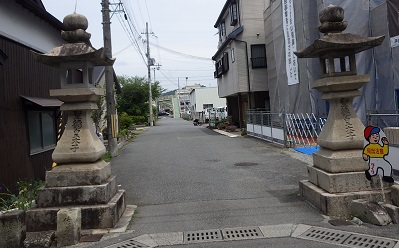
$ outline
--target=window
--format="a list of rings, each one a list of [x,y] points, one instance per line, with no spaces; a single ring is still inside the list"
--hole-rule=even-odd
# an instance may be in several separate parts
[[[237,3],[232,3],[230,6],[230,11],[231,21],[230,25],[233,26],[237,24],[238,20],[238,16]]]
[[[223,39],[221,38],[226,36],[226,31],[225,22],[221,22],[219,27],[219,31],[220,39]]]
[[[222,58],[218,61],[215,64],[215,68],[214,77],[217,78],[221,77],[221,75],[222,75],[229,70],[229,66],[228,53],[224,53]]]
[[[232,48],[231,51],[231,57],[232,63],[235,62],[235,57],[234,48]]]
[[[213,104],[203,104],[203,109],[212,108],[213,108]]]
[[[229,69],[229,64],[228,53],[224,53],[223,57],[222,58],[223,73],[227,72]]]
[[[396,109],[399,109],[399,89],[395,89],[395,96],[396,104],[395,105]]]
[[[44,151],[49,150],[54,148],[56,143],[56,117],[55,111],[36,111],[30,110],[27,112],[30,146],[30,150],[31,154],[35,154]]]
[[[263,44],[257,44],[255,45],[251,45],[251,56],[252,68],[265,68],[267,67],[266,52],[265,45]]]

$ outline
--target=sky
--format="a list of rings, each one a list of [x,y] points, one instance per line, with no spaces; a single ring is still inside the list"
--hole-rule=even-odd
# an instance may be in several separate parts
[[[118,76],[137,76],[147,78],[148,72],[146,62],[146,21],[149,27],[150,57],[155,59],[155,63],[161,66],[151,68],[151,78],[153,82],[155,73],[155,80],[160,82],[161,86],[168,91],[177,89],[179,84],[180,88],[186,85],[201,84],[208,87],[216,87],[217,83],[213,76],[214,64],[211,58],[217,51],[218,39],[217,30],[214,25],[224,5],[226,0],[109,0],[111,4],[110,10],[125,10],[123,11],[114,11],[111,18],[112,54],[115,59],[114,70]],[[97,49],[103,47],[103,38],[101,0],[42,0],[47,11],[61,21],[67,15],[75,12],[84,15],[88,20],[89,26],[86,31],[90,33],[92,46]],[[142,51],[140,55],[138,49]]]

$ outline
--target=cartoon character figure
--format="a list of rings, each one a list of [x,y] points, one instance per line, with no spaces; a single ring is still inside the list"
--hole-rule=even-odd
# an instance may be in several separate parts
[[[369,180],[374,176],[378,174],[382,175],[385,182],[391,183],[395,182],[392,176],[392,166],[389,161],[386,160],[385,157],[389,152],[389,143],[383,131],[379,127],[371,126],[367,126],[364,131],[365,143],[362,156],[363,156],[363,160],[368,161],[369,169],[365,171],[366,178]]]

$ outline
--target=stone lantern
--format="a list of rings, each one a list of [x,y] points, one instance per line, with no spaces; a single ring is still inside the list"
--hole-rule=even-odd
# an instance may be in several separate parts
[[[355,54],[379,45],[383,42],[385,36],[375,37],[363,37],[357,34],[343,33],[348,24],[344,19],[344,11],[341,7],[331,5],[321,11],[319,15],[321,25],[318,30],[325,35],[310,46],[301,51],[295,52],[298,58],[320,58],[321,79],[314,81],[310,86],[323,93],[321,98],[330,102],[330,108],[327,121],[318,138],[318,143],[321,147],[320,151],[313,154],[313,167],[309,167],[309,181],[300,181],[300,190],[302,195],[328,215],[347,217],[350,215],[350,205],[352,200],[363,198],[371,200],[382,200],[384,195],[388,191],[381,191],[381,183],[375,177],[370,183],[365,177],[365,172],[368,168],[367,163],[362,159],[363,139],[364,126],[354,111],[352,104],[353,98],[361,95],[359,89],[369,81],[369,75],[357,75]],[[389,184],[383,183],[383,187],[387,188]]]
[[[89,44],[90,34],[85,31],[88,26],[88,20],[82,15],[74,13],[65,17],[64,22],[65,31],[60,32],[66,43],[59,47],[56,47],[46,54],[32,53],[37,61],[60,69],[61,89],[50,89],[50,95],[64,102],[60,109],[68,115],[65,130],[54,151],[52,157],[57,166],[50,171],[46,171],[46,178],[45,187],[38,191],[37,209],[29,210],[27,214],[28,231],[34,231],[55,230],[57,226],[55,222],[58,210],[72,206],[81,208],[82,229],[112,228],[119,219],[125,210],[124,190],[117,190],[116,177],[111,175],[111,164],[101,159],[106,150],[103,144],[96,135],[90,113],[97,108],[96,100],[104,93],[103,89],[95,88],[93,70],[95,66],[112,66],[115,60],[106,56],[103,48],[96,50]]]

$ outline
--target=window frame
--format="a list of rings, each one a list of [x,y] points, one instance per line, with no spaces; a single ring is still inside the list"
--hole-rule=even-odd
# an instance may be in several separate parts
[[[261,68],[267,68],[266,45],[265,47],[265,44],[251,44],[250,48],[251,50],[251,67],[252,69]],[[256,51],[254,50],[259,48],[261,47],[264,49],[262,49],[263,51],[260,50]],[[259,56],[256,54],[261,54],[259,53],[263,53],[263,56]]]
[[[219,34],[220,32],[220,38],[222,38],[226,36],[226,30],[225,21],[222,21],[220,24],[220,29]]]
[[[42,153],[47,151],[52,150],[56,147],[57,141],[57,124],[58,120],[57,116],[58,112],[56,109],[48,108],[33,108],[31,109],[26,109],[26,117],[27,123],[26,121],[28,135],[29,151],[31,156]],[[49,114],[52,116],[53,130],[53,136],[49,138],[53,139],[52,140],[51,144],[47,145],[44,144],[46,139],[44,135],[45,135],[44,129],[47,128],[43,124],[43,114]],[[33,143],[32,136],[35,128],[40,134],[40,147],[33,147]],[[29,116],[30,113],[39,113],[39,123],[34,123],[36,124],[31,123]]]
[[[231,3],[229,7],[231,22],[230,21],[230,26],[235,26],[238,22],[238,4],[234,2],[232,3]]]

